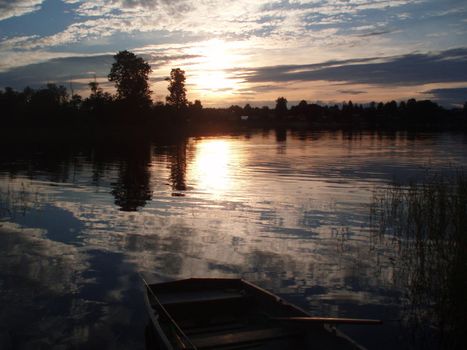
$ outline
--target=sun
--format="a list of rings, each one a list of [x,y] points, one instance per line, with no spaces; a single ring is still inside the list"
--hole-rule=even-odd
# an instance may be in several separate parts
[[[229,54],[227,44],[222,40],[217,39],[213,39],[204,43],[201,47],[199,53],[204,56],[203,60],[205,64],[214,69],[222,69],[231,64],[233,57]]]
[[[204,71],[201,75],[197,77],[196,82],[197,87],[201,90],[208,91],[206,92],[216,93],[227,92],[236,88],[236,82],[231,79],[229,79],[224,71]]]
[[[192,54],[199,56],[198,63],[194,66],[195,71],[191,80],[197,90],[202,94],[216,95],[223,96],[237,90],[240,80],[231,76],[229,72],[234,65],[237,57],[233,52],[233,47],[222,40],[214,39],[202,43],[191,51]]]

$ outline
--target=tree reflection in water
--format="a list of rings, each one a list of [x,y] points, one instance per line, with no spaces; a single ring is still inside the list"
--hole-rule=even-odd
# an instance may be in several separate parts
[[[176,137],[165,141],[168,145],[157,145],[154,148],[149,141],[145,142],[140,141],[125,145],[121,147],[118,159],[119,163],[118,176],[117,181],[111,184],[112,188],[111,194],[114,196],[116,205],[123,211],[135,211],[145,206],[148,202],[152,200],[151,171],[151,166],[152,156],[162,156],[167,159],[170,169],[169,183],[173,191],[185,191],[187,188],[186,179],[187,157],[187,139],[183,137]],[[173,195],[184,195],[179,192],[173,192]]]
[[[404,306],[401,317],[404,329],[409,330],[410,347],[428,349],[463,349],[467,348],[467,257],[467,175],[461,172],[452,177],[433,175],[428,176],[420,183],[407,186],[394,186],[376,195],[372,208],[372,216],[375,232],[389,244],[395,246],[394,264],[396,273],[394,282],[405,291]]]
[[[184,191],[187,189],[186,180],[187,154],[187,141],[183,140],[176,144],[171,151],[169,156],[170,162],[170,183],[174,191]]]
[[[119,173],[117,181],[113,183],[111,192],[115,199],[115,204],[120,207],[122,211],[134,211],[141,207],[145,206],[146,202],[152,200],[152,193],[150,185],[150,177],[149,167],[151,160],[150,143],[136,143],[126,149],[126,157],[120,161]]]

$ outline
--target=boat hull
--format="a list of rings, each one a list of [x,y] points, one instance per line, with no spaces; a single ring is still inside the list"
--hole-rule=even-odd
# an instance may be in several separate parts
[[[239,279],[209,279],[201,278],[147,285],[146,298],[154,340],[153,345],[156,349],[260,349],[364,349],[359,345],[329,324],[324,322],[309,324],[288,321],[286,320],[310,317],[305,311],[273,294],[249,282]]]

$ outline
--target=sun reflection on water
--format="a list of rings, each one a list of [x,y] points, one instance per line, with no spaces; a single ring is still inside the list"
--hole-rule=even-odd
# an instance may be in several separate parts
[[[234,140],[205,139],[198,142],[196,146],[195,156],[192,165],[192,180],[198,190],[209,193],[216,197],[220,197],[231,190],[237,185],[234,179],[233,169],[238,169],[241,165],[242,156],[239,151],[234,145]]]

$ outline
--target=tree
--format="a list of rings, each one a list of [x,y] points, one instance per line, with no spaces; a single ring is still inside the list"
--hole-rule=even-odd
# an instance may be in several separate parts
[[[248,103],[244,106],[243,111],[245,115],[250,115],[252,113],[253,109],[249,103]]]
[[[237,105],[231,105],[228,109],[229,113],[230,113],[237,116],[241,116],[243,113],[243,108]]]
[[[309,107],[308,109],[308,104],[305,100],[301,100],[297,106],[296,111],[297,109],[298,114],[305,115],[307,114]]]
[[[392,116],[396,115],[398,110],[397,103],[397,102],[393,100],[389,102],[388,102],[384,105],[384,109],[386,113]]]
[[[49,111],[60,107],[67,103],[69,97],[66,89],[63,85],[58,86],[52,83],[48,83],[45,88],[40,89],[33,94],[30,98],[30,103],[34,106],[33,110],[40,111]]]
[[[30,103],[31,100],[35,92],[31,87],[27,86],[23,89],[23,95],[24,103]]]
[[[69,102],[69,105],[73,110],[77,111],[81,108],[83,101],[82,97],[78,94],[73,94]]]
[[[203,108],[202,104],[200,100],[195,100],[194,103],[189,103],[189,107],[191,111],[197,113],[201,112]]]
[[[186,108],[188,105],[188,101],[186,95],[185,81],[186,79],[185,75],[185,71],[179,68],[171,69],[170,77],[164,79],[169,82],[168,90],[170,94],[166,97],[166,101],[168,105],[175,107],[176,110],[179,111]]]
[[[92,111],[98,113],[104,112],[107,107],[109,107],[112,101],[112,96],[109,92],[104,92],[102,88],[100,87],[98,82],[94,81],[87,84],[91,88],[91,93],[87,99],[86,99],[84,104],[85,110]]]
[[[112,102],[112,96],[109,92],[104,92],[102,88],[100,87],[98,82],[94,81],[94,82],[87,83],[91,90],[91,95],[90,93],[89,99],[95,101],[99,101]]]
[[[279,97],[276,101],[276,105],[275,110],[277,116],[280,117],[284,117],[287,113],[288,109],[287,108],[287,99],[283,97]]]
[[[151,69],[150,65],[140,57],[138,57],[133,53],[126,50],[117,53],[114,57],[115,61],[112,65],[110,73],[108,76],[109,81],[114,82],[117,90],[117,99],[125,102],[132,106],[140,108],[148,108],[152,102],[150,95],[151,93],[148,82]]]
[[[99,96],[103,94],[103,89],[99,87],[99,83],[95,81],[93,82],[88,83],[88,87],[89,86],[91,90],[91,94],[90,97],[95,97]]]

